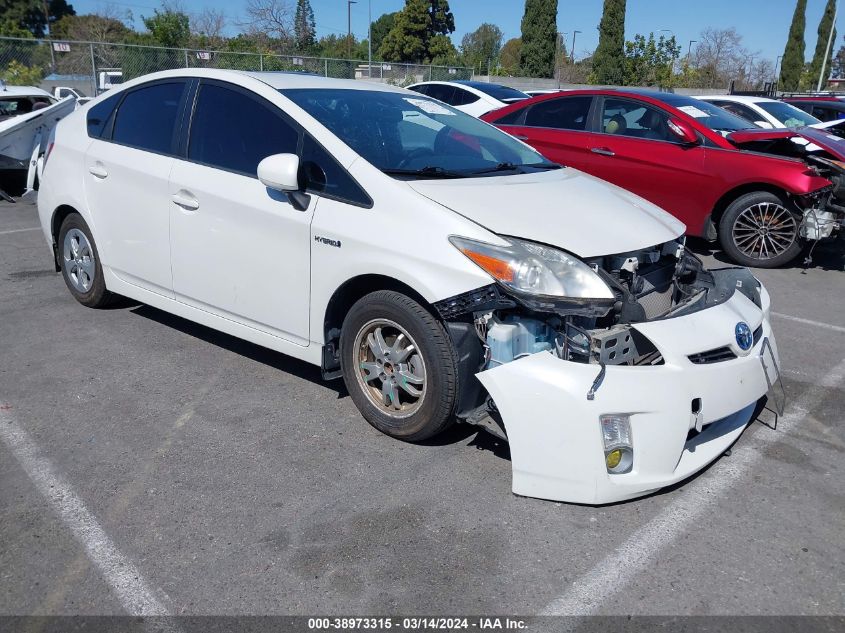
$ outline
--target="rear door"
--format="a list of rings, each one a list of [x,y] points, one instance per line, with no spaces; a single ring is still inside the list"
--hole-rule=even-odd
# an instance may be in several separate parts
[[[596,120],[597,132],[591,136],[592,145],[589,150],[589,164],[586,171],[635,193],[660,206],[691,226],[700,226],[702,216],[710,212],[703,194],[719,184],[705,171],[705,148],[701,145],[690,146],[681,144],[668,128],[669,114],[662,109],[634,99],[604,96],[600,98]]]
[[[93,227],[103,262],[121,279],[160,294],[171,295],[170,241],[168,182],[173,165],[181,116],[187,98],[188,81],[179,79],[169,79],[139,86],[122,95],[116,111],[108,116],[107,129],[99,129],[85,155],[85,192],[94,223]]]
[[[512,113],[495,123],[498,127],[532,146],[551,161],[583,170],[589,171],[590,163],[590,149],[594,144],[594,135],[589,129],[590,114],[594,98],[586,95],[579,95],[544,100]]]

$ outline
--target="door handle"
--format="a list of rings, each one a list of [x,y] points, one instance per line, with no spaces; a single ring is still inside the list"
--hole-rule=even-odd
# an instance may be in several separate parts
[[[178,206],[184,209],[194,211],[199,209],[199,202],[194,197],[189,194],[177,193],[172,196],[172,201]]]
[[[591,148],[591,152],[597,154],[611,157],[615,156],[615,153],[607,147],[598,147],[594,148]]]
[[[108,176],[108,172],[104,166],[100,163],[96,163],[89,167],[89,173],[99,179],[104,179]]]

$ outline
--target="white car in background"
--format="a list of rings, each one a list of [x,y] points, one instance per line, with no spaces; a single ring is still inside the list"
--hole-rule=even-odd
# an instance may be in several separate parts
[[[528,90],[522,91],[530,97],[547,94],[555,94],[559,92],[563,92],[567,89],[534,89],[532,90]]]
[[[387,85],[303,75],[188,69],[157,73],[132,80],[69,115],[57,128],[37,204],[43,233],[72,296],[86,307],[105,307],[114,292],[321,367],[325,379],[343,378],[353,403],[376,429],[407,442],[428,439],[458,420],[482,427],[510,443],[514,493],[578,503],[607,503],[640,496],[690,476],[720,456],[739,437],[778,374],[767,290],[744,268],[708,271],[683,245],[684,225],[649,202],[583,173],[548,162],[539,153],[496,128],[430,98]]]
[[[519,90],[498,84],[474,81],[431,81],[409,85],[408,89],[436,99],[472,116],[479,117],[491,111],[512,103],[530,98],[527,94]]]
[[[830,126],[812,115],[788,103],[770,98],[739,95],[706,95],[694,97],[700,100],[706,101],[724,109],[762,128],[770,129],[781,128],[791,128],[803,126],[821,127],[822,128]]]

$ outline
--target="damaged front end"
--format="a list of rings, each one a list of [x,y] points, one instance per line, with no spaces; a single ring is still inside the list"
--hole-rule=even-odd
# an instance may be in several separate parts
[[[435,303],[456,344],[461,361],[463,396],[458,416],[510,442],[514,476],[514,492],[528,496],[588,503],[602,503],[645,494],[693,467],[701,468],[701,458],[715,459],[714,448],[733,438],[750,419],[749,407],[767,392],[767,378],[758,367],[731,365],[733,371],[748,372],[751,378],[723,386],[718,370],[758,349],[769,332],[765,290],[746,268],[730,268],[708,271],[679,239],[637,251],[579,260],[596,279],[582,279],[574,286],[596,296],[591,298],[530,293],[513,281],[495,284]],[[683,451],[694,451],[709,426],[719,427],[718,442],[684,463]],[[463,243],[456,245],[486,270],[507,275],[506,267],[469,254]],[[752,335],[747,348],[739,349],[733,332],[738,323],[745,323]],[[647,435],[658,433],[660,448],[648,444]],[[672,425],[672,430],[655,426],[657,419]],[[603,293],[593,284],[597,280],[608,291]],[[712,382],[699,388],[695,383],[700,379]],[[638,441],[636,452],[631,444],[632,435]],[[726,426],[712,424],[730,418]],[[656,474],[671,466],[671,474]]]
[[[845,158],[838,146],[843,143],[840,136],[833,135],[828,131],[805,127],[794,130],[747,130],[729,134],[727,138],[737,147],[743,150],[802,160],[810,169],[812,174],[828,180],[831,185],[800,195],[792,195],[800,215],[799,236],[808,241],[817,241],[828,238],[845,225]]]

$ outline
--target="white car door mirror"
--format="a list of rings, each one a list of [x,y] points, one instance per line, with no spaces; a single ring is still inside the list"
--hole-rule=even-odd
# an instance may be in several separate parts
[[[257,171],[258,178],[262,184],[271,189],[283,192],[300,191],[299,170],[300,161],[297,155],[288,153],[272,155],[265,158],[258,164]]]

